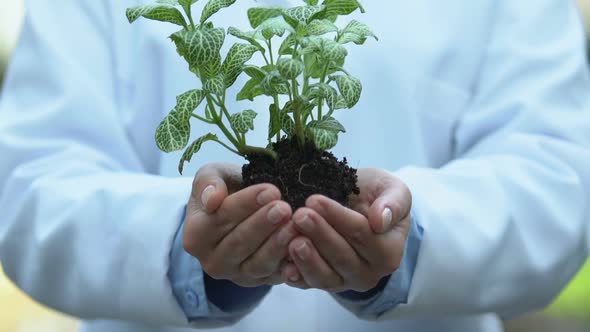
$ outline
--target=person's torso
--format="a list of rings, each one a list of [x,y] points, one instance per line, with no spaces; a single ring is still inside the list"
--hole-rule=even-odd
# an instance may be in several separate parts
[[[351,17],[368,24],[380,40],[369,40],[362,46],[351,44],[345,67],[350,73],[360,79],[363,85],[361,101],[351,110],[339,110],[333,114],[347,128],[333,152],[340,158],[346,157],[353,167],[377,167],[393,171],[405,165],[440,166],[454,157],[453,135],[461,114],[465,110],[471,95],[491,27],[493,1],[463,1],[457,0],[442,2],[432,0],[394,1],[364,0],[365,14],[356,14]],[[198,79],[188,71],[188,65],[179,57],[168,36],[178,28],[165,23],[142,21],[132,26],[126,23],[124,9],[140,1],[117,1],[112,4],[115,34],[113,38],[117,80],[118,106],[128,134],[148,172],[176,177],[178,161],[182,152],[164,154],[157,150],[154,140],[154,131],[160,120],[175,106],[175,96],[200,86]],[[467,331],[501,331],[501,325],[495,315],[488,315],[432,320],[373,322],[362,321],[348,312],[327,294],[317,291],[302,291],[280,286],[275,288],[253,312],[233,327],[221,331]],[[243,74],[227,94],[230,113],[252,108],[259,114],[255,122],[257,130],[247,136],[250,145],[266,145],[269,99],[262,97],[252,102],[234,102],[234,95],[247,79]],[[240,0],[232,7],[217,14],[214,23],[224,27],[235,26],[246,31],[249,27],[245,9],[253,6],[294,5],[304,2],[291,0]],[[185,169],[184,176],[192,176],[201,165],[214,161],[245,162],[241,158],[214,144],[205,144],[201,151]],[[150,327],[118,322],[94,322],[84,326],[86,332],[137,332],[142,331],[181,332],[185,329]],[[191,132],[196,137],[213,130],[212,126],[193,120]],[[224,49],[235,39],[228,35]]]

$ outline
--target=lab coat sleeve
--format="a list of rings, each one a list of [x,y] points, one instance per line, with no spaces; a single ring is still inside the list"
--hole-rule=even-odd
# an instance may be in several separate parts
[[[553,0],[497,1],[496,17],[469,108],[458,122],[455,134],[455,159],[439,169],[407,167],[395,172],[409,187],[413,196],[414,212],[425,230],[409,295],[409,301],[382,315],[381,319],[473,314],[493,312],[507,317],[542,308],[552,300],[582,265],[587,256],[587,230],[590,193],[590,84],[586,60],[583,28],[573,1]]]
[[[52,308],[83,319],[111,319],[136,321],[147,324],[187,326],[188,321],[174,296],[167,276],[173,239],[179,225],[192,185],[190,178],[169,178],[148,174],[129,141],[117,103],[110,20],[121,13],[109,13],[107,1],[68,1],[59,3],[32,0],[27,2],[26,15],[21,37],[9,67],[0,107],[0,260],[8,277],[34,299]],[[200,320],[193,323],[193,327],[216,326],[225,323],[208,319],[207,299],[201,298]]]

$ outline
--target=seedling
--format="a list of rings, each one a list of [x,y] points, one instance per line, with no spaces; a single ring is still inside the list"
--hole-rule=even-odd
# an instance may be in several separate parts
[[[360,99],[362,88],[361,82],[343,68],[348,54],[346,46],[352,44],[363,45],[368,38],[378,39],[364,23],[354,20],[340,28],[336,23],[338,18],[364,9],[357,0],[315,0],[302,0],[302,6],[288,8],[249,8],[247,14],[252,30],[243,31],[235,27],[216,27],[210,19],[222,9],[232,6],[237,0],[210,0],[204,5],[200,18],[193,17],[193,4],[198,0],[157,0],[156,3],[129,8],[126,15],[130,23],[141,17],[176,24],[182,28],[170,36],[180,56],[186,60],[189,69],[201,83],[200,87],[177,96],[176,105],[156,129],[156,144],[164,153],[185,149],[177,169],[182,173],[185,162],[189,162],[206,141],[216,142],[227,149],[252,161],[261,157],[268,162],[279,162],[282,157],[279,146],[283,141],[294,142],[297,152],[303,155],[311,143],[320,153],[319,158],[325,157],[326,152],[337,144],[339,134],[345,132],[345,128],[334,116],[336,110],[353,108]],[[246,134],[254,129],[254,123],[258,113],[251,109],[231,113],[226,104],[228,90],[242,73],[250,77],[235,96],[238,101],[267,96],[269,102],[268,146],[260,147],[248,145]],[[218,128],[224,139],[213,133],[207,133],[189,144],[192,118]],[[237,40],[222,58],[221,50],[228,34]],[[298,182],[303,186],[319,188],[305,183],[301,177],[302,169],[310,166],[309,159],[298,167]],[[284,177],[279,174],[275,182],[288,192]],[[252,63],[265,63],[259,67]]]

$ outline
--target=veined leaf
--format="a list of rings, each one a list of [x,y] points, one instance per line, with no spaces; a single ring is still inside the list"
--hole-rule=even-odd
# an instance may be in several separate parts
[[[258,50],[262,52],[262,53],[266,53],[264,48],[256,39],[256,31],[254,31],[244,32],[234,27],[230,27],[229,29],[228,27],[228,34],[232,35],[237,38],[247,41],[252,45],[258,48]]]
[[[345,100],[348,108],[354,107],[358,102],[360,98],[362,90],[362,84],[358,79],[348,75],[334,75],[329,78],[335,80],[341,93]]]
[[[163,119],[157,129],[155,138],[158,148],[164,152],[171,152],[183,149],[188,143],[190,135],[190,122],[183,119],[175,108]]]
[[[281,129],[287,136],[292,137],[294,133],[295,129],[295,127],[294,120],[285,112],[280,112],[279,115],[279,121]]]
[[[237,78],[240,74],[245,63],[251,59],[253,55],[258,49],[254,46],[249,44],[238,43],[233,45],[230,49],[222,66],[225,79],[225,87],[229,87],[234,84]]]
[[[266,20],[282,15],[282,8],[271,8],[257,7],[255,8],[250,8],[247,13],[249,21],[252,27],[252,28],[256,28],[262,24]]]
[[[180,160],[178,168],[180,174],[182,174],[185,162],[190,162],[194,154],[195,154],[200,150],[203,143],[207,141],[217,141],[218,139],[216,135],[209,133],[200,137],[191,143],[184,152]]]
[[[304,44],[304,48],[302,50],[302,54],[315,54],[319,58],[320,62],[324,62],[329,61],[333,63],[338,63],[344,60],[348,53],[345,47],[335,41],[331,39],[316,36],[312,36],[314,37],[307,38]]]
[[[318,83],[317,86],[311,87],[309,94],[309,98],[322,98],[327,102],[329,109],[335,109],[335,106],[338,100],[338,93],[335,88],[326,83]]]
[[[329,117],[322,119],[309,122],[307,125],[308,128],[312,128],[326,130],[336,132],[336,133],[341,132],[346,132],[346,131],[343,125],[333,117]]]
[[[289,92],[287,81],[284,77],[281,76],[277,69],[269,72],[261,82],[260,86],[262,90],[265,95],[271,96],[275,94],[288,94]]]
[[[322,6],[300,6],[288,8],[283,11],[283,15],[287,18],[287,21],[296,22],[299,24],[307,24],[313,16],[323,10],[325,8]],[[295,28],[297,25],[292,26]]]
[[[177,0],[157,0],[154,2],[162,4],[166,4],[170,5],[175,6],[179,5],[179,1]]]
[[[197,2],[197,0],[178,0],[178,4],[182,6],[186,14],[188,15],[190,11],[190,7],[193,6],[191,5]]]
[[[293,28],[285,21],[283,17],[279,16],[268,19],[260,24],[257,29],[257,32],[261,34],[264,38],[268,40],[275,36],[281,37],[287,32],[294,32]]]
[[[205,81],[216,76],[220,74],[222,65],[221,60],[221,55],[218,51],[218,53],[206,63],[200,66],[200,76],[201,81]]]
[[[153,20],[168,22],[182,26],[186,28],[187,24],[182,14],[178,9],[162,4],[149,4],[147,5],[138,6],[127,9],[126,14],[129,22],[132,23],[140,17]]]
[[[302,0],[308,5],[313,6],[318,4],[319,0]]]
[[[279,54],[282,55],[291,54],[293,53],[293,49],[292,49],[295,45],[297,41],[297,38],[295,34],[289,34],[282,42],[280,47],[279,50]]]
[[[372,37],[378,40],[378,39],[366,24],[360,22],[356,20],[352,20],[340,33],[338,40],[339,43],[344,44],[348,42],[353,42],[360,45],[364,43],[368,37]]]
[[[336,131],[319,128],[307,125],[306,129],[307,133],[312,139],[316,146],[320,150],[328,150],[332,148],[337,145],[338,139],[338,132]]]
[[[319,19],[317,20],[313,20],[307,25],[306,30],[307,34],[312,36],[317,35],[322,35],[327,33],[334,32],[338,31],[338,27],[332,22],[330,20],[324,19]]]
[[[232,5],[237,1],[235,0],[210,0],[205,6],[202,12],[200,23],[202,24],[213,15],[219,11],[220,9],[228,7]]]
[[[253,101],[254,98],[264,94],[261,87],[260,86],[261,80],[257,79],[258,78],[253,78],[246,82],[246,83],[238,94],[237,93],[236,100],[239,101],[244,100],[248,100]]]
[[[304,69],[304,65],[302,61],[295,59],[283,57],[277,63],[277,68],[280,74],[289,79],[294,79],[298,77],[302,73]]]
[[[363,12],[365,11],[357,0],[324,0],[323,4],[326,7],[325,16],[340,15],[346,15],[350,14],[359,8]]]
[[[218,95],[218,96],[223,94],[226,88],[225,83],[225,76],[221,73],[216,76],[210,78],[206,80],[203,84],[203,89],[208,92],[214,94]]]
[[[179,122],[186,122],[190,121],[191,116],[193,112],[201,103],[205,96],[204,92],[202,90],[198,90],[190,90],[178,96],[177,97],[177,101],[176,110]]]
[[[260,68],[256,66],[251,65],[247,65],[243,67],[243,71],[249,76],[252,78],[256,78],[258,81],[262,81],[266,76],[267,72]]]
[[[173,34],[170,37],[174,42],[180,55],[186,59],[190,66],[199,68],[202,65],[211,61],[219,53],[225,38],[225,33],[223,28],[202,28],[204,29],[184,30],[184,29]]]
[[[258,114],[252,110],[245,110],[245,111],[231,115],[229,121],[232,128],[238,132],[244,134],[250,130],[254,130],[254,120]]]

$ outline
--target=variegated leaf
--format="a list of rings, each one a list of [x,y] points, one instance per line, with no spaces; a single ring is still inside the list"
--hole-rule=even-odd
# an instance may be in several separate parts
[[[332,22],[330,20],[324,19],[320,19],[316,20],[312,20],[307,26],[306,29],[306,33],[309,35],[322,35],[327,33],[334,32],[338,31],[338,27]]]
[[[176,109],[173,109],[161,122],[156,131],[155,140],[159,149],[167,153],[183,149],[188,143],[190,135],[190,122],[182,119]]]
[[[178,96],[177,97],[177,104],[175,109],[178,114],[179,121],[184,122],[188,122],[190,119],[193,112],[201,103],[205,96],[202,90],[198,90],[190,90]]]
[[[229,29],[228,27],[228,34],[229,34],[237,38],[247,41],[252,45],[258,48],[260,52],[265,53],[265,48],[256,40],[257,32],[255,31],[251,31],[245,32],[238,29],[234,27],[230,27]]]
[[[173,23],[182,26],[186,28],[187,24],[182,14],[178,9],[162,4],[149,4],[147,5],[138,6],[127,9],[126,14],[129,22],[132,23],[140,17],[145,17],[143,18],[154,20]]]
[[[208,62],[219,54],[225,38],[225,33],[223,28],[201,28],[203,29],[186,30],[182,30],[171,35],[171,39],[175,42],[179,54],[184,57],[191,66],[199,67]]]
[[[233,85],[239,75],[241,74],[244,64],[251,59],[253,55],[258,49],[254,46],[249,44],[239,43],[232,45],[223,63],[223,70],[225,83],[225,87],[229,87]]]
[[[245,110],[245,111],[231,115],[229,121],[232,128],[238,132],[244,134],[250,130],[254,130],[254,120],[258,114],[252,110]]]
[[[178,169],[180,174],[183,174],[184,163],[192,160],[193,155],[197,153],[201,148],[202,144],[207,141],[217,141],[218,139],[216,135],[209,133],[200,137],[194,141],[187,147],[182,156],[179,163]]]
[[[298,77],[302,73],[304,69],[304,65],[302,61],[295,59],[284,57],[277,62],[277,68],[279,72],[283,76],[288,79],[294,79]]]
[[[287,18],[288,21],[293,21],[299,24],[307,24],[313,16],[323,10],[325,8],[322,6],[298,6],[294,7],[288,8],[283,11],[283,15]]]
[[[237,1],[235,0],[210,0],[205,6],[202,12],[200,23],[202,24],[213,15],[219,11],[220,9],[228,7],[232,5]]]
[[[256,28],[260,26],[264,22],[271,18],[273,18],[282,15],[282,8],[270,8],[256,7],[254,8],[250,8],[247,13],[249,21],[252,27],[252,28]]]
[[[351,108],[355,106],[358,102],[360,98],[362,91],[362,84],[358,79],[348,75],[334,75],[329,78],[335,80],[338,86],[339,90],[341,94],[344,98],[347,104],[347,108]]]

